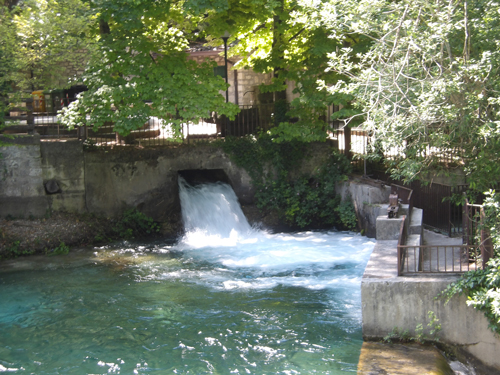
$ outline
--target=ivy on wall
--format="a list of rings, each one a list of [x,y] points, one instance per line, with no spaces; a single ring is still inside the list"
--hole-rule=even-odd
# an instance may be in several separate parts
[[[335,190],[337,182],[345,180],[347,175],[350,171],[350,161],[334,149],[326,161],[314,171],[312,176],[302,176],[291,178],[291,172],[298,169],[304,160],[310,156],[311,144],[296,140],[288,142],[275,143],[269,134],[262,134],[257,138],[250,137],[242,138],[228,138],[218,144],[231,158],[238,166],[244,168],[249,174],[256,188],[256,206],[263,212],[276,212],[281,219],[288,225],[296,229],[336,227],[340,229],[355,229],[357,223],[353,205],[349,200],[342,202]]]

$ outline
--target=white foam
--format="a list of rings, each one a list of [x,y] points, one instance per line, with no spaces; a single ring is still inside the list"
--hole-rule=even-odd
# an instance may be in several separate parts
[[[314,290],[333,287],[355,287],[359,286],[362,271],[374,246],[373,242],[355,233],[321,232],[308,231],[299,233],[281,234],[271,234],[253,229],[249,224],[242,212],[236,196],[230,186],[222,183],[201,185],[194,187],[188,185],[183,179],[179,177],[179,186],[183,218],[186,231],[185,235],[171,250],[184,252],[184,256],[195,262],[210,263],[213,267],[210,271],[182,270],[173,270],[163,273],[162,278],[181,278],[208,285],[225,290],[273,288],[277,285],[298,286]]]

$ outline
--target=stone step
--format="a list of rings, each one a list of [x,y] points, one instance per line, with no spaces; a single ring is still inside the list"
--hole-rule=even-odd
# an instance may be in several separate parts
[[[421,246],[422,244],[422,236],[419,234],[411,234],[407,237],[406,241],[406,245],[411,246]]]

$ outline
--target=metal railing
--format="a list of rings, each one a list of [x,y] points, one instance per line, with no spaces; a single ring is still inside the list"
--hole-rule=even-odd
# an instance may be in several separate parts
[[[404,264],[406,252],[403,250],[399,250],[402,249],[406,242],[407,235],[407,231],[406,220],[407,216],[403,215],[400,229],[397,247],[397,262],[398,276],[402,276],[402,268]]]
[[[214,115],[185,122],[179,125],[174,125],[163,119],[152,117],[147,120],[142,127],[131,132],[126,136],[122,136],[115,132],[113,123],[109,122],[94,130],[90,121],[88,125],[70,130],[60,122],[55,113],[36,111],[43,107],[32,98],[24,99],[26,106],[11,108],[12,116],[5,116],[5,126],[0,132],[4,134],[39,134],[41,138],[77,138],[98,146],[121,145],[159,146],[194,142],[230,136],[239,137],[269,130],[274,124],[273,116],[274,110],[274,104],[251,106],[240,106],[240,112],[231,120],[223,116]],[[67,105],[72,100],[68,98],[62,98],[60,105]]]
[[[30,135],[37,134],[42,138],[52,139],[69,138],[79,138],[78,129],[69,130],[62,124],[58,120],[56,114],[48,112],[40,112],[36,110],[41,106],[36,99],[30,98],[24,98],[17,106],[9,107],[10,115],[4,117],[5,125],[1,130],[0,133],[9,135],[12,134],[26,134]]]
[[[406,222],[409,219],[403,215],[397,247],[397,272],[398,276],[403,276],[423,274],[453,274],[462,273],[483,268],[485,266],[482,253],[483,250],[480,245],[410,245],[406,243],[408,226]]]
[[[480,252],[477,246],[459,245],[442,245],[424,246],[398,245],[397,251],[398,255],[398,276],[437,273],[435,274],[452,273],[463,273],[468,271],[480,269],[482,267],[480,255]]]
[[[493,254],[493,246],[490,232],[486,225],[486,218],[484,209],[482,205],[473,204],[469,204],[467,198],[464,207],[463,225],[464,229],[464,234],[463,239],[465,244],[469,246],[474,246],[479,248],[479,252],[481,256],[482,265],[483,269]]]

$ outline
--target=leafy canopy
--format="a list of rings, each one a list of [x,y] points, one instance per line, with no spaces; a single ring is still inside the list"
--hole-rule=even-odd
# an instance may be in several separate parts
[[[321,17],[338,36],[347,40],[352,35],[363,35],[372,41],[367,53],[359,54],[350,45],[330,54],[330,69],[349,78],[329,87],[329,91],[353,96],[358,114],[346,119],[350,120],[359,116],[364,119],[364,126],[386,150],[395,149],[401,153],[391,164],[392,176],[409,181],[418,178],[430,169],[441,167],[437,159],[440,152],[451,156],[453,162],[446,166],[464,169],[473,188],[483,191],[499,180],[500,164],[499,90],[500,86],[499,12],[500,6],[498,2],[487,0],[439,0],[435,1],[421,0],[390,1],[386,0],[331,0],[320,8]]]
[[[3,47],[9,51],[12,63],[9,67],[5,79],[14,84],[20,91],[57,88],[63,85],[69,85],[71,78],[66,70],[61,67],[65,64],[84,67],[86,58],[92,51],[94,41],[92,31],[95,21],[90,12],[88,4],[79,0],[26,0],[21,2],[10,11],[7,7],[3,7],[2,27],[8,29],[7,33],[2,33]]]
[[[273,73],[272,84],[260,86],[259,92],[274,92],[278,102],[282,91],[287,89],[287,83],[293,82],[293,92],[297,96],[285,109],[287,115],[279,120],[271,132],[277,141],[290,141],[294,139],[300,139],[308,141],[323,141],[325,137],[325,126],[324,117],[327,107],[334,104],[348,106],[351,96],[328,91],[318,85],[317,80],[333,85],[340,77],[334,70],[327,71],[328,53],[342,47],[343,42],[328,25],[323,22],[317,10],[317,3],[310,1],[282,0],[276,1],[254,0],[227,1],[227,6],[221,10],[202,9],[207,15],[207,32],[214,39],[227,28],[232,34],[230,41],[237,41],[230,50],[230,56],[238,56],[237,68],[246,67],[262,73]],[[358,48],[362,48],[362,38],[354,38],[349,41]],[[275,109],[278,116],[279,109]]]
[[[333,84],[339,78],[336,72],[326,70],[328,59],[327,53],[343,45],[324,24],[315,19],[316,12],[313,5],[306,1],[224,0],[147,1],[143,0],[93,0],[89,4],[100,21],[101,30],[96,57],[91,63],[85,81],[90,90],[64,113],[63,120],[71,126],[83,125],[90,114],[94,126],[98,127],[109,121],[114,122],[116,131],[125,134],[141,126],[149,116],[157,116],[172,124],[178,124],[199,117],[206,117],[211,110],[232,116],[238,109],[226,103],[219,93],[226,89],[222,79],[212,76],[210,63],[198,65],[188,60],[184,51],[193,41],[219,47],[222,43],[221,36],[227,30],[231,35],[229,57],[237,60],[236,69],[247,68],[263,73],[273,73],[272,84],[260,86],[260,92],[275,92],[276,99],[282,98],[288,82],[295,82],[294,92],[299,96],[289,105],[276,104],[277,127],[271,131],[276,138],[282,140],[300,139],[325,140],[325,123],[322,117],[330,104],[348,104],[349,96],[329,92],[323,88],[318,89],[317,80]],[[287,117],[277,115],[288,111]],[[353,39],[355,45],[360,41]]]
[[[83,93],[78,101],[71,104],[63,113],[62,121],[71,127],[87,124],[87,116],[90,116],[90,123],[96,128],[108,122],[113,122],[115,131],[125,135],[142,126],[152,116],[157,117],[172,125],[174,132],[179,135],[181,123],[195,119],[208,117],[211,111],[217,110],[221,114],[232,116],[236,113],[237,109],[234,105],[226,103],[221,93],[226,90],[226,84],[221,77],[213,76],[214,62],[207,62],[200,64],[188,59],[185,51],[190,41],[197,38],[197,26],[201,19],[196,12],[184,8],[185,3],[162,0],[153,2],[145,0],[126,1],[96,0],[91,2],[91,7],[100,19],[101,32],[98,43],[98,52],[90,63],[84,78],[84,82],[90,90]]]

